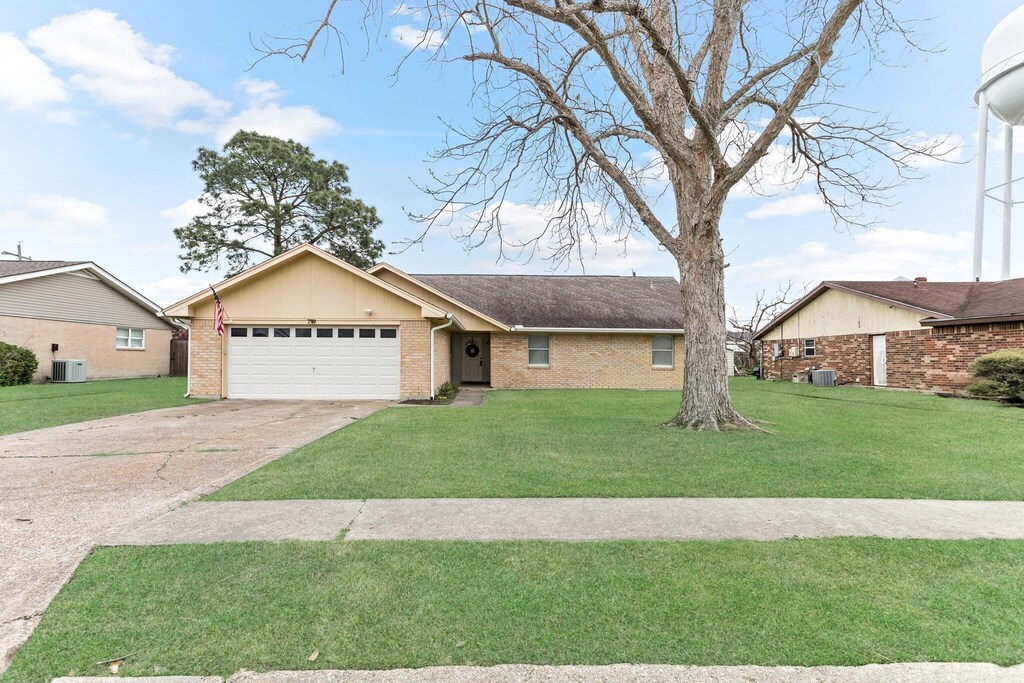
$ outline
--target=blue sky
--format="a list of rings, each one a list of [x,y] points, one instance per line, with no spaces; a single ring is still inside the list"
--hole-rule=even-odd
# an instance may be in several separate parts
[[[46,2],[0,3],[0,249],[11,250],[19,240],[35,259],[90,259],[164,305],[218,279],[218,274],[179,273],[172,228],[188,216],[189,203],[202,188],[190,165],[198,146],[216,146],[240,126],[300,139],[321,155],[347,163],[355,195],[376,206],[385,223],[379,235],[390,244],[418,233],[404,210],[428,212],[433,207],[412,183],[426,177],[424,161],[441,140],[442,120],[464,121],[470,107],[470,84],[459,67],[441,72],[414,59],[395,80],[389,77],[407,49],[401,40],[418,29],[414,15],[390,17],[367,51],[358,37],[347,51],[344,75],[334,52],[298,65],[282,59],[268,59],[247,70],[257,55],[249,44],[250,33],[300,34],[323,10],[323,0],[282,3],[200,2]],[[730,201],[721,227],[731,265],[727,273],[727,299],[743,307],[757,289],[774,289],[781,279],[813,284],[824,278],[886,279],[924,275],[932,279],[970,279],[976,116],[972,95],[978,84],[981,46],[989,30],[1020,1],[989,0],[973,4],[945,0],[914,4],[934,18],[920,29],[925,41],[946,48],[938,54],[909,54],[899,68],[878,66],[848,86],[843,101],[889,113],[925,136],[949,134],[956,145],[949,155],[967,163],[926,166],[927,178],[896,190],[891,207],[875,211],[876,230],[838,230],[801,187],[769,198],[738,197]],[[525,265],[495,263],[495,250],[484,247],[468,253],[442,229],[418,247],[386,259],[409,272],[547,272],[551,266],[539,259]],[[604,244],[585,265],[593,273],[675,274],[673,261],[648,240],[634,240],[624,256],[617,244]],[[990,204],[985,261],[985,279],[998,277],[998,205]],[[508,207],[506,219],[528,227],[538,220],[537,208],[521,199]],[[1024,276],[1024,238],[1015,239],[1013,276]],[[1002,154],[990,147],[991,184],[997,176]]]

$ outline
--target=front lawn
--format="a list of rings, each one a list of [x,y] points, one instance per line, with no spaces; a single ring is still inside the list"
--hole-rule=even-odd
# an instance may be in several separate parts
[[[37,384],[0,388],[0,434],[5,434],[155,409],[186,405],[197,402],[183,397],[186,390],[186,378],[166,377],[119,380],[92,381],[84,384]]]
[[[501,663],[598,664],[629,662],[694,664],[845,665],[898,661],[988,661],[1008,665],[1024,659],[1024,543],[1015,541],[931,541],[864,539],[804,540],[770,542],[462,543],[401,542],[267,543],[101,548],[86,560],[46,613],[30,640],[18,653],[4,681],[41,682],[58,675],[100,675],[106,671],[95,663],[129,654],[121,675],[226,675],[236,670],[382,668]]]
[[[383,411],[305,446],[213,494],[212,500],[441,497],[853,497],[1024,500],[1024,410],[991,403],[854,387],[824,388],[741,379],[731,383],[735,403],[745,415],[765,421],[770,433],[690,433],[662,426],[678,406],[677,393],[597,390],[491,392],[482,407],[457,409],[401,407]]]

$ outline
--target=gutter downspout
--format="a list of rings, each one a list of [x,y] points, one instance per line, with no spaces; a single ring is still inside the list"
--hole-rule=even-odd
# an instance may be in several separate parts
[[[188,345],[186,375],[187,381],[185,398],[191,398],[191,367],[192,349],[191,326],[183,324],[188,332]]]
[[[439,330],[452,326],[455,322],[454,316],[450,313],[446,313],[447,322],[431,328],[430,333],[430,399],[434,399],[436,390],[435,383],[435,361],[434,357],[435,343],[435,337],[434,333]]]

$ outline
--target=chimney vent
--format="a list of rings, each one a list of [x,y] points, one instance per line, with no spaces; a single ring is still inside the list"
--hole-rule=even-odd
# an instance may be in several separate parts
[[[919,283],[923,283],[927,282],[927,277],[919,276],[914,278],[914,286],[916,287]]]

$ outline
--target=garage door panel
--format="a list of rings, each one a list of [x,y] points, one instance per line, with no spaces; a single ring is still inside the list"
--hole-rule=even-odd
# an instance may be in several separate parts
[[[233,398],[396,399],[399,394],[399,346],[397,338],[382,337],[379,330],[395,328],[355,328],[350,338],[335,328],[310,328],[309,337],[298,336],[297,328],[272,328],[268,337],[255,337],[249,327],[244,337],[228,333],[228,396]],[[274,329],[283,330],[275,334]]]

